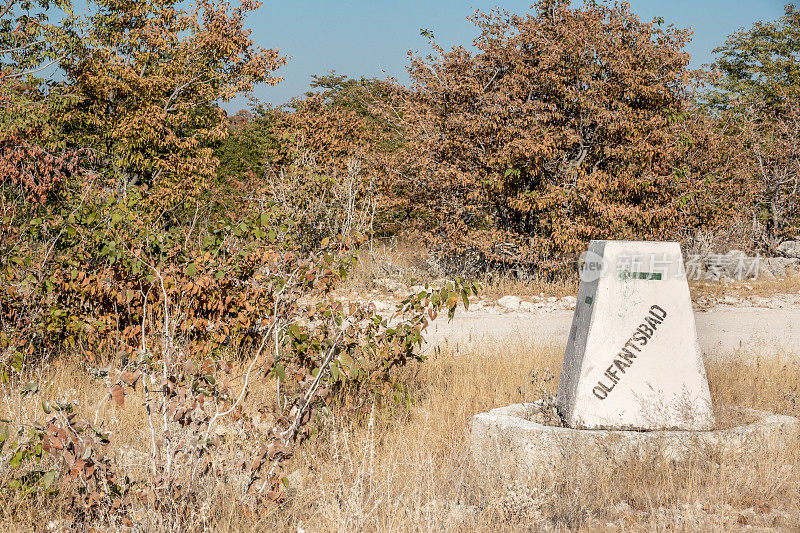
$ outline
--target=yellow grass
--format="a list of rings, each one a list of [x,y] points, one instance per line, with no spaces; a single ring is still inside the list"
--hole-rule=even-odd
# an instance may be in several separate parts
[[[749,280],[724,283],[705,281],[694,281],[689,284],[694,301],[704,297],[711,303],[721,300],[726,296],[738,298],[745,298],[754,296],[769,297],[784,294],[798,294],[800,290],[800,274],[795,273],[784,278],[775,278],[771,279],[761,278],[754,280]]]
[[[380,405],[360,421],[335,418],[327,423],[324,434],[302,445],[289,469],[289,496],[283,507],[266,507],[261,517],[244,511],[240,486],[234,472],[223,472],[207,489],[202,511],[183,515],[183,528],[229,531],[550,531],[664,531],[668,530],[727,531],[749,526],[790,531],[800,529],[800,443],[781,450],[763,442],[756,455],[723,455],[701,451],[689,461],[675,463],[656,457],[643,461],[622,457],[576,458],[560,469],[531,480],[481,471],[470,459],[468,434],[471,415],[511,403],[535,400],[556,391],[562,347],[507,343],[480,345],[458,355],[442,351],[430,357],[426,363],[405,368],[399,377],[407,388],[412,405]],[[715,406],[736,405],[800,416],[800,366],[797,355],[786,354],[768,359],[715,361],[707,365]],[[24,499],[9,490],[0,494],[0,530],[36,530],[67,512],[65,497]],[[83,407],[96,404],[104,390],[75,364],[43,369],[38,377],[48,393],[78,399]],[[133,397],[125,411],[108,405],[104,410],[114,433],[114,449],[146,449],[147,434]],[[2,392],[0,417],[30,424],[38,415],[39,397],[23,397],[7,387]],[[227,442],[217,453],[236,455],[256,444],[232,424]],[[159,530],[167,527],[145,509],[133,509],[144,530]],[[267,383],[253,391],[252,404],[270,397],[271,384]],[[131,476],[141,475],[141,466],[130,465]]]

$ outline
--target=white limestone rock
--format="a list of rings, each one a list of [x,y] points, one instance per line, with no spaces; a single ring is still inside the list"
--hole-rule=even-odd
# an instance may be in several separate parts
[[[520,310],[521,300],[518,296],[506,295],[508,296],[501,297],[498,301],[498,305],[506,309],[511,310]]]
[[[557,403],[561,415],[569,427],[588,429],[659,429],[706,430],[714,427],[714,418],[704,365],[699,347],[680,246],[673,242],[593,241],[589,245],[558,388]]]
[[[795,240],[793,241],[786,241],[780,244],[777,249],[778,253],[788,258],[796,258],[800,259],[800,240]]]
[[[797,268],[798,263],[800,263],[800,259],[784,257],[774,257],[770,258],[764,258],[760,260],[759,271],[761,276],[766,271],[771,272],[775,278],[782,278],[789,274],[793,273]]]

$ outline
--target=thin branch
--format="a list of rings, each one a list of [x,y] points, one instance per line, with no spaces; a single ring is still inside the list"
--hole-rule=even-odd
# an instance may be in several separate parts
[[[14,78],[19,78],[27,76],[44,70],[54,64],[59,62],[64,59],[67,55],[63,55],[35,69],[24,71],[19,72],[11,74],[4,74],[3,77]]]

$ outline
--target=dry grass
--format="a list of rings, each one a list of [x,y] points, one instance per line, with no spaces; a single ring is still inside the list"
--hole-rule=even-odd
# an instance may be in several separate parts
[[[783,294],[796,294],[800,292],[800,274],[796,274],[782,278],[775,278],[771,279],[763,278],[753,280],[724,283],[704,281],[696,281],[690,282],[690,288],[694,301],[704,297],[712,302],[721,300],[728,296],[736,298],[745,298],[757,296],[766,298]]]
[[[385,242],[375,241],[361,251],[357,262],[348,275],[344,288],[355,290],[369,290],[377,288],[384,288],[384,286],[375,284],[376,280],[391,278],[403,283],[409,284],[413,281],[431,282],[437,277],[431,270],[431,266],[428,261],[428,254],[427,250],[411,242],[390,240]]]
[[[572,463],[539,479],[519,479],[480,471],[469,461],[467,424],[472,414],[519,401],[529,401],[554,392],[558,377],[545,381],[549,369],[558,373],[562,351],[558,347],[522,346],[485,346],[468,355],[441,354],[407,376],[417,403],[407,412],[399,415],[381,409],[365,424],[338,423],[333,437],[304,448],[297,465],[299,486],[287,510],[308,531],[360,530],[365,531],[460,531],[593,530],[725,530],[742,526],[739,522],[789,529],[800,527],[797,492],[800,487],[800,444],[791,449],[772,449],[766,441],[758,457],[705,456],[701,453],[691,461],[673,463],[657,457],[648,462],[623,458],[575,458]],[[797,394],[800,372],[798,361],[779,360],[729,361],[708,365],[715,403],[773,410],[795,416],[800,415]]]
[[[506,295],[518,296],[524,300],[529,300],[535,297],[545,298],[550,297],[560,298],[566,296],[574,296],[578,293],[579,281],[578,274],[567,275],[554,279],[539,279],[523,280],[511,277],[495,277],[482,279],[483,290],[480,295],[487,300],[494,301]]]
[[[379,293],[389,293],[385,280],[389,279],[408,285],[415,283],[434,283],[443,279],[443,274],[437,271],[434,260],[426,249],[405,241],[398,242],[392,241],[383,243],[377,241],[368,249],[362,251],[356,264],[349,275],[344,289],[357,291],[374,290]],[[480,276],[469,281],[479,281],[482,286],[481,297],[491,301],[506,295],[515,295],[523,298],[540,297],[560,297],[577,294],[579,279],[577,273],[570,272],[555,279],[521,279],[510,275],[496,274]]]
[[[531,480],[481,471],[471,462],[468,443],[469,420],[473,414],[516,402],[531,401],[554,392],[563,351],[559,347],[504,343],[480,345],[467,354],[436,353],[424,364],[406,368],[401,375],[413,404],[379,406],[361,420],[329,420],[325,434],[305,444],[297,453],[289,480],[289,498],[282,508],[265,509],[263,516],[248,515],[239,504],[241,493],[234,474],[220,473],[219,482],[209,489],[205,516],[187,517],[187,524],[197,529],[233,531],[527,531],[531,530],[640,531],[726,531],[749,526],[790,531],[800,529],[800,443],[789,449],[777,449],[765,441],[757,456],[716,454],[703,451],[691,460],[676,463],[657,457],[644,461],[621,457],[575,457],[562,468]],[[800,416],[800,364],[797,357],[779,354],[753,361],[733,359],[708,363],[708,372],[715,405],[736,405]],[[10,492],[0,495],[0,528],[5,531],[36,530],[65,511],[62,498],[51,501],[22,499]],[[38,378],[49,387],[49,393],[77,399],[85,406],[95,404],[103,392],[76,364],[44,369]],[[128,447],[143,449],[145,436],[134,409],[106,408],[115,432],[117,449]],[[2,391],[3,417],[30,423],[38,414],[38,401],[8,389]],[[232,425],[229,441],[219,453],[239,455],[253,444]],[[159,530],[157,520],[142,520],[144,530]],[[270,385],[253,392],[268,397]],[[135,514],[148,517],[143,509]]]

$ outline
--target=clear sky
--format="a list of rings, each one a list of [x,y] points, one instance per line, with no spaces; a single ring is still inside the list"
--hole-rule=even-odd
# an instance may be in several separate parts
[[[475,27],[466,19],[477,9],[486,10],[497,7],[521,14],[529,10],[530,1],[508,0],[468,0],[464,2],[449,0],[361,0],[264,0],[263,6],[248,19],[256,43],[268,48],[276,47],[292,57],[288,64],[275,73],[286,79],[275,87],[258,87],[254,96],[265,102],[280,104],[307,91],[312,74],[324,74],[331,70],[354,77],[394,77],[405,83],[408,50],[428,51],[427,40],[418,32],[422,27],[433,32],[438,43],[448,48],[457,44],[470,45],[476,34]],[[659,15],[669,24],[694,30],[693,42],[687,47],[692,56],[692,66],[697,67],[712,60],[711,50],[723,43],[727,35],[742,27],[750,27],[756,20],[774,20],[783,14],[784,0],[629,0],[633,10],[645,22]],[[239,99],[225,106],[230,113],[247,106],[247,100]]]

